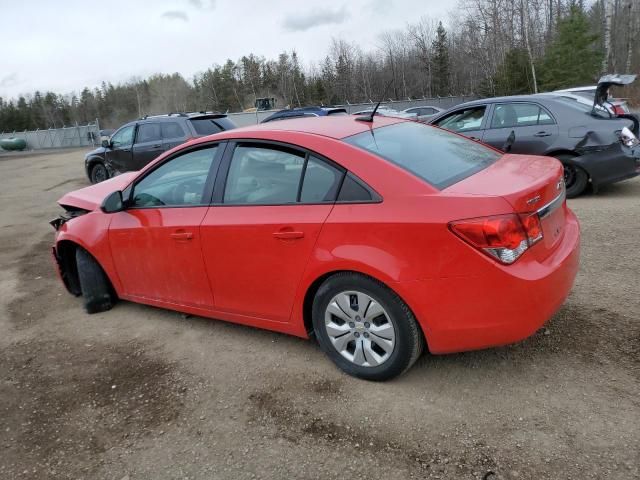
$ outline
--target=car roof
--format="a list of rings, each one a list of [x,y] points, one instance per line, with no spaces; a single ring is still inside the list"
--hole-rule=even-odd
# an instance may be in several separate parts
[[[216,134],[216,138],[245,138],[250,137],[252,133],[280,132],[286,131],[313,134],[336,139],[341,139],[376,128],[394,124],[405,121],[404,119],[393,117],[376,116],[372,122],[359,121],[353,116],[321,116],[319,117],[300,117],[265,123],[230,130]]]

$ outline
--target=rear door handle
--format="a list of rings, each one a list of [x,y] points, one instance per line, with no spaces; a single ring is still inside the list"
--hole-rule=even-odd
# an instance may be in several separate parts
[[[153,147],[151,148],[160,148],[163,146],[160,144],[156,144],[151,146]]]
[[[278,239],[286,240],[295,239],[299,239],[304,237],[304,232],[298,231],[279,231],[273,233],[273,236]]]
[[[170,237],[175,240],[189,240],[193,239],[193,233],[191,232],[181,231],[177,231],[170,234]]]
[[[542,137],[551,136],[551,133],[546,132],[544,131],[540,131],[542,132],[538,132],[533,135],[535,137]]]
[[[473,140],[477,141],[481,140],[479,138],[474,136],[472,136],[468,137]]]

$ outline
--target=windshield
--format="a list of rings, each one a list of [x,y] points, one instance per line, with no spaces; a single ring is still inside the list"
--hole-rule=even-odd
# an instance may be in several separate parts
[[[344,141],[375,154],[407,170],[436,188],[443,189],[486,168],[501,157],[500,153],[464,137],[434,127],[415,122],[404,122],[374,129],[348,137]]]

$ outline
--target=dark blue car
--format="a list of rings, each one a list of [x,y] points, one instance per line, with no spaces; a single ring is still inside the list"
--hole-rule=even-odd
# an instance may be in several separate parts
[[[315,117],[331,115],[347,115],[347,111],[343,108],[323,107],[317,107],[305,107],[281,110],[276,112],[264,119],[261,123],[292,118],[309,117]]]

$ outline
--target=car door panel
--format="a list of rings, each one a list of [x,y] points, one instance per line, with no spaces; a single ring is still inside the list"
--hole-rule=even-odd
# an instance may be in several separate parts
[[[490,126],[484,131],[483,142],[501,150],[506,148],[509,153],[520,154],[545,154],[558,141],[559,129],[555,121],[547,111],[537,104],[528,102],[513,102],[494,105],[491,116],[491,121],[486,123]]]
[[[201,237],[199,228],[209,208],[213,181],[224,147],[206,145],[183,153],[169,159],[146,173],[133,187],[128,201],[130,205],[126,210],[114,214],[109,227],[109,241],[116,270],[126,295],[158,301],[209,309],[213,308],[213,295],[202,254]]]
[[[162,137],[160,131],[160,125],[155,122],[144,123],[139,125],[136,136],[136,140],[133,146],[132,159],[132,169],[139,170],[159,156],[164,150]]]
[[[111,138],[111,147],[105,150],[105,160],[112,170],[120,173],[133,170],[132,165],[132,145],[135,132],[135,125],[130,125],[122,128],[115,133]]]
[[[124,289],[130,295],[178,304],[209,308],[213,307],[213,297],[202,257],[201,242],[199,227],[209,207],[192,207],[188,208],[134,209],[114,214],[109,230],[109,240],[115,265]]]
[[[279,322],[288,322],[298,284],[324,222],[332,209],[332,204],[319,205],[239,206],[214,206],[209,209],[200,228],[204,261],[213,283],[216,310],[256,317]]]

